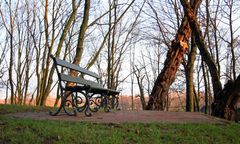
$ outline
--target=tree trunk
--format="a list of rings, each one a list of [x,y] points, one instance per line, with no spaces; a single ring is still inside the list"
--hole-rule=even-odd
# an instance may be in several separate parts
[[[10,56],[9,67],[8,72],[9,70],[9,82],[10,86],[11,98],[11,104],[14,104],[15,99],[14,98],[14,92],[13,77],[12,73],[13,71],[13,59],[14,55],[13,44],[13,31],[10,35]]]
[[[141,75],[141,71],[136,65],[135,68],[133,66],[133,72],[136,77],[139,90],[140,95],[139,93],[139,95],[142,107],[143,110],[147,109],[146,108],[146,103],[144,95],[144,91],[143,80],[145,76],[146,75]]]
[[[80,28],[80,32],[79,34],[77,47],[76,51],[76,55],[75,55],[73,63],[78,65],[80,62],[83,52],[84,48],[83,48],[85,33],[87,29],[89,17],[90,4],[90,0],[85,0],[84,15],[82,23]],[[70,72],[71,73],[74,71]]]
[[[181,0],[181,2],[183,6],[185,14],[188,18],[191,29],[195,35],[196,43],[199,49],[201,55],[203,59],[209,68],[209,69],[212,79],[213,89],[214,95],[216,98],[218,94],[222,89],[222,88],[220,80],[218,73],[218,71],[214,62],[210,55],[204,42],[204,39],[202,34],[200,28],[199,24],[193,10],[188,2],[184,0]]]
[[[188,42],[190,35],[191,31],[189,26],[187,17],[185,16],[182,21],[182,23],[178,33],[175,38],[172,42],[171,48],[168,50],[167,57],[164,63],[164,67],[160,74],[158,75],[151,93],[147,107],[148,110],[153,110],[151,109],[158,110],[164,110],[166,103],[166,96],[167,98],[169,88],[173,81],[174,81],[177,70],[182,61],[183,57],[186,52],[188,48]]]
[[[72,9],[73,9],[71,14],[69,18],[67,19],[66,24],[63,29],[63,31],[60,38],[57,48],[57,50],[55,54],[55,57],[59,57],[59,56],[61,52],[64,41],[67,35],[67,33],[73,22],[76,16],[77,12],[77,8],[79,7],[80,3],[79,1],[78,5],[74,4],[76,3],[75,0],[72,0]],[[48,78],[45,83],[47,84],[44,90],[44,96],[42,98],[42,105],[45,105],[47,98],[49,95],[53,81],[53,76],[55,68],[53,65],[50,70]],[[50,58],[51,50],[49,54],[48,52],[48,62],[50,59],[49,60],[49,56]]]
[[[208,101],[208,93],[209,93],[208,89],[209,85],[208,84],[206,70],[205,69],[206,67],[203,61],[202,62],[201,67],[202,65],[203,78],[204,82],[205,94],[204,92],[205,98],[205,110],[204,111],[206,115],[207,113],[209,108]]]
[[[79,65],[80,63],[84,48],[84,46],[83,48],[85,35],[87,29],[89,17],[90,5],[91,1],[89,0],[85,0],[84,13],[83,19],[82,23],[80,27],[80,32],[78,36],[78,41],[76,50],[76,54],[73,61],[73,64]],[[76,76],[78,73],[75,71],[74,70],[70,70],[70,73],[68,73],[72,76]],[[68,82],[67,85],[70,86],[76,85],[74,83]],[[66,92],[65,95],[66,98],[69,94],[69,92]]]
[[[194,94],[195,90],[193,74],[194,72],[194,63],[196,59],[197,47],[195,40],[195,34],[193,33],[191,33],[191,49],[189,55],[188,54],[188,59],[187,64],[185,69],[186,77],[186,111],[189,112],[189,111],[192,112],[196,110],[195,107],[195,92]],[[198,10],[196,8],[195,15],[196,17],[197,15]]]
[[[48,72],[46,68],[47,61],[46,63],[47,56],[47,52],[49,48],[49,25],[48,16],[49,4],[48,0],[45,0],[45,7],[44,22],[44,26],[45,40],[45,44],[43,52],[42,63],[41,70],[42,70],[40,74],[41,78],[40,90],[39,97],[40,98],[39,101],[37,101],[36,105],[43,105],[43,100],[45,96],[45,91],[47,80],[47,74]]]
[[[233,81],[229,80],[227,84],[225,84],[224,89],[219,93],[218,98],[214,100],[214,104],[212,106],[212,113],[213,115],[218,117],[227,119],[228,120],[233,120],[237,121],[238,120],[237,118],[236,111],[237,111],[236,107],[236,103],[240,96],[240,74],[235,81]]]
[[[232,57],[232,64],[231,66],[232,70],[233,80],[236,80],[236,61],[234,49],[234,32],[233,27],[232,12],[232,5],[230,5],[230,10],[229,19],[230,33],[231,40],[230,45]]]
[[[194,105],[195,107],[194,102],[195,104],[194,99],[194,89],[195,89],[193,80],[194,64],[196,57],[196,52],[197,48],[195,42],[194,34],[192,32],[191,40],[192,38],[191,43],[191,49],[190,53],[188,57],[188,61],[185,69],[186,77],[186,90],[187,88],[186,93],[186,111],[188,111],[189,113],[189,111],[193,112],[194,110]]]
[[[237,99],[239,98],[240,88],[240,76],[234,81],[229,81],[225,86],[223,90],[221,84],[216,66],[209,53],[204,42],[204,40],[198,23],[196,18],[193,13],[191,8],[188,2],[184,0],[180,0],[184,8],[185,15],[187,15],[188,16],[190,25],[193,32],[195,33],[196,39],[197,44],[200,51],[200,53],[203,59],[206,63],[209,69],[210,75],[211,73],[213,87],[214,97],[214,102],[212,105],[212,115],[230,120],[237,120],[236,110],[235,106],[236,106]]]
[[[175,79],[175,76],[178,68],[182,61],[184,55],[188,49],[188,42],[191,34],[191,30],[188,22],[188,18],[185,14],[178,32],[176,35],[174,40],[172,41],[171,48],[168,50],[167,57],[164,63],[164,67],[161,72],[158,76],[151,93],[147,107],[148,110],[164,110],[164,109],[166,105],[166,96],[167,98],[169,88],[172,83]],[[192,6],[194,10],[198,9],[200,2],[199,0],[193,0],[195,1],[190,1],[192,2]]]

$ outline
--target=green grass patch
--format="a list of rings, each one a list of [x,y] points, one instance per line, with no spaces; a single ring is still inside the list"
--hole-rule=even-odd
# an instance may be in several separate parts
[[[238,134],[240,130],[240,125],[235,123],[227,124],[175,124],[153,123],[145,124],[141,123],[107,124],[99,124],[87,122],[71,122],[61,121],[39,120],[12,118],[2,115],[0,117],[0,143],[21,143],[25,144],[58,143],[62,144],[69,143],[93,143],[100,144],[98,143],[111,144],[121,144],[128,143],[132,144],[139,143],[147,144],[149,143],[156,144],[161,143],[166,144],[171,143],[175,144],[180,143],[188,144],[189,143],[198,143],[202,144],[209,143],[217,143],[221,144],[229,143],[234,144],[240,143],[240,138]],[[24,106],[23,110],[19,110],[22,112],[29,109]],[[36,108],[37,110],[41,110],[41,108]],[[20,106],[17,108],[22,109],[22,107]],[[0,108],[5,107],[1,105]],[[4,109],[0,109],[1,112]]]
[[[84,122],[74,122],[54,121],[50,121],[44,120],[42,121],[26,119],[14,119],[0,116],[0,122],[1,120],[0,128],[0,143],[69,143],[107,143],[111,144],[124,143],[204,143],[240,143],[240,138],[238,134],[240,127],[238,124],[219,125],[207,124],[164,124],[156,123],[144,124],[136,123],[132,124],[128,123],[122,124],[100,124]]]
[[[20,112],[36,112],[45,111],[49,111],[50,109],[54,109],[53,108],[41,106],[36,106],[20,105],[13,105],[9,104],[5,105],[6,104],[0,104],[0,114],[6,114]]]

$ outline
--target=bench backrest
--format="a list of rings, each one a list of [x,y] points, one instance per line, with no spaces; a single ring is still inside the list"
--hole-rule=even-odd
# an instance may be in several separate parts
[[[99,75],[98,75],[95,73],[85,69],[79,66],[68,62],[60,59],[59,58],[55,58],[52,54],[51,57],[53,60],[56,70],[58,74],[58,77],[60,81],[65,81],[77,83],[85,85],[88,85],[92,87],[103,87],[102,85],[93,81],[87,80],[80,77],[76,77],[68,75],[61,73],[60,72],[57,67],[57,66],[61,66],[67,68],[67,69],[71,69],[81,73],[81,74],[90,76],[95,78],[98,79],[100,78]]]
[[[60,59],[58,58],[56,58],[52,55],[51,56],[53,60],[55,59],[54,64],[55,62],[55,65],[63,66],[63,67],[67,68],[80,72],[80,73],[88,75],[94,77],[98,79],[100,78],[99,75],[98,75],[95,73],[85,69],[79,66],[68,62]]]

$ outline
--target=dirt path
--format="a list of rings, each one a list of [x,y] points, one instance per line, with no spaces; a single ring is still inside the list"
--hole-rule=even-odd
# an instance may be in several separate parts
[[[174,123],[228,123],[228,121],[217,118],[207,115],[201,113],[183,112],[171,112],[151,111],[119,111],[115,112],[111,112],[107,113],[101,112],[93,113],[93,117],[86,117],[83,113],[79,113],[78,116],[69,116],[65,114],[63,114],[56,116],[51,116],[46,112],[31,112],[19,113],[7,114],[10,116],[16,118],[28,118],[42,120],[54,120],[75,121],[86,121],[100,123],[122,123],[129,122],[127,123],[136,122],[146,123],[153,122]]]

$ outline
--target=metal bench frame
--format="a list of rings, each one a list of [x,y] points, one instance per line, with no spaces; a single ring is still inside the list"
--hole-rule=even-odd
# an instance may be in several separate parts
[[[61,102],[60,107],[54,112],[50,111],[50,115],[55,116],[60,113],[61,110],[63,109],[65,113],[71,116],[76,116],[78,112],[82,112],[83,110],[86,116],[92,116],[91,112],[97,112],[100,108],[104,108],[104,111],[108,113],[111,108],[116,108],[118,111],[119,99],[119,91],[118,91],[111,89],[104,88],[102,84],[98,83],[99,79],[100,79],[99,75],[83,68],[79,66],[60,59],[56,58],[52,55],[50,57],[52,58],[58,77],[58,82],[60,90],[60,94]],[[62,67],[69,70],[73,70],[79,73],[79,76],[75,77],[67,74],[61,73],[58,68],[58,67]],[[94,78],[97,82],[96,82],[92,80],[87,80],[83,78],[87,76]],[[76,84],[73,86],[67,86],[67,82],[70,82]]]

